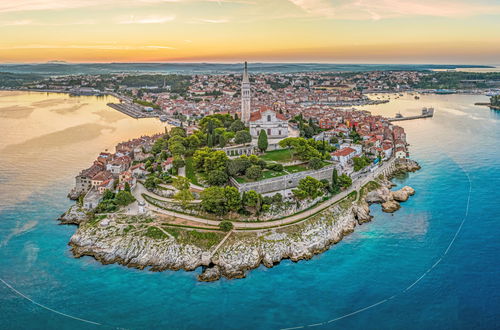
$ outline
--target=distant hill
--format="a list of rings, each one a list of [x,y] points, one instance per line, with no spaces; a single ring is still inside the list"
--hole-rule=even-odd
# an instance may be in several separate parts
[[[243,67],[242,63],[233,64],[199,63],[86,63],[74,64],[56,60],[45,63],[33,64],[0,64],[0,72],[19,73],[32,73],[46,75],[93,74],[120,73],[120,72],[139,73],[179,73],[184,74],[207,73],[213,74],[222,73],[240,73]],[[251,72],[262,73],[276,73],[326,71],[341,72],[352,71],[356,72],[371,71],[394,70],[418,70],[418,71],[439,69],[446,70],[450,70],[460,68],[492,68],[491,66],[471,65],[422,65],[400,64],[333,64],[311,63],[251,63],[249,66]]]

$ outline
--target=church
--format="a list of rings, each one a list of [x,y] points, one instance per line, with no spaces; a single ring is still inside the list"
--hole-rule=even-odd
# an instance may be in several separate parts
[[[250,83],[249,79],[247,66],[247,62],[245,62],[241,90],[241,120],[249,127],[252,138],[254,144],[256,144],[260,131],[265,130],[268,136],[269,150],[277,149],[279,141],[289,136],[289,131],[288,122],[285,117],[270,106],[262,106],[258,109],[252,112],[251,103]]]

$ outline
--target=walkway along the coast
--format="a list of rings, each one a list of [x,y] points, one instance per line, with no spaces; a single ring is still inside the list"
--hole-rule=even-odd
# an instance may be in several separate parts
[[[304,220],[341,200],[354,191],[358,191],[369,182],[373,180],[381,174],[387,174],[394,167],[395,158],[391,158],[374,171],[363,175],[356,180],[349,188],[334,196],[330,199],[305,211],[277,220],[273,220],[258,222],[231,221],[236,231],[241,230],[259,230],[271,227],[280,227]],[[149,192],[140,184],[137,185],[133,192],[136,199],[147,204],[149,209],[155,212],[166,215],[200,223],[205,225],[218,226],[221,221],[207,219],[163,209],[150,204],[141,195]],[[154,197],[158,199],[162,198]]]

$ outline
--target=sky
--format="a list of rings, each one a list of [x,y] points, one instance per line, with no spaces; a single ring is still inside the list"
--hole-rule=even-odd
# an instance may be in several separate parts
[[[73,62],[239,62],[243,61],[280,62],[377,63],[500,64],[500,0],[0,0],[0,63],[43,62],[55,60]]]

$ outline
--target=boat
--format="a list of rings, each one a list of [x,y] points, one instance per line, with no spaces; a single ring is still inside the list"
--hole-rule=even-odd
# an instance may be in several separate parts
[[[395,118],[403,118],[403,116],[399,111],[395,116]]]
[[[456,92],[455,90],[443,89],[436,89],[435,92],[437,94],[455,94]]]

